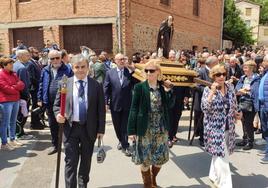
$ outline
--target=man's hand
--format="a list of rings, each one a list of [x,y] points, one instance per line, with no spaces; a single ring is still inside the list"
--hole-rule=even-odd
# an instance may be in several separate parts
[[[189,98],[188,97],[184,97],[184,103],[185,105],[189,103]]]
[[[57,122],[63,124],[64,124],[66,119],[65,118],[65,117],[60,114],[59,113],[56,117]]]
[[[136,139],[136,135],[129,135],[128,137],[131,141],[135,141]]]
[[[109,105],[106,105],[106,112],[109,111],[110,107],[109,109]]]
[[[42,102],[37,102],[37,105],[40,107],[42,107]]]
[[[104,135],[105,134],[99,133],[97,134],[97,138],[102,140]]]

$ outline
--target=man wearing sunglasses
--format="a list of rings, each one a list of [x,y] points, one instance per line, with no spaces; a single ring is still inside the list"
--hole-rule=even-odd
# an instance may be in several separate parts
[[[47,110],[49,126],[50,128],[52,139],[52,148],[49,150],[48,155],[49,155],[53,154],[57,152],[58,138],[58,124],[55,117],[53,110],[53,106],[59,86],[59,82],[65,74],[68,78],[69,77],[73,76],[73,73],[71,69],[70,69],[62,62],[61,57],[61,52],[56,50],[51,50],[48,55],[49,61],[51,63],[42,69],[38,93],[38,106],[45,106]]]

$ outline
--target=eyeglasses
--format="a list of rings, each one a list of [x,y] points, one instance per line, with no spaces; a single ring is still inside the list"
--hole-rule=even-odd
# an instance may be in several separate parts
[[[144,69],[145,73],[151,72],[149,73],[155,73],[156,71],[156,69],[145,69],[145,71]]]
[[[222,73],[218,73],[214,74],[214,76],[219,77],[223,76],[226,77],[227,76],[226,72]]]
[[[116,60],[120,61],[124,61],[126,59],[124,58],[121,58]]]
[[[59,57],[53,57],[55,58],[50,58],[50,60],[56,60],[54,59],[58,60],[61,58]]]

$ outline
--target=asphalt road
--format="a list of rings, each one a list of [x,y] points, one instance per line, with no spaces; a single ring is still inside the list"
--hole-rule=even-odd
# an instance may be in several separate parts
[[[48,156],[47,153],[50,146],[50,133],[48,129],[40,131],[34,131],[27,129],[29,133],[35,135],[36,139],[24,141],[25,145],[11,152],[6,152],[0,151],[0,188],[53,188],[55,184],[56,155]],[[188,136],[189,118],[189,111],[184,111],[179,127],[179,131],[177,135],[180,139],[173,147],[170,151],[170,160],[161,170],[157,178],[159,186],[165,188],[185,188],[183,187],[198,188],[213,187],[212,183],[208,180],[208,175],[211,157],[205,152],[203,148],[199,146],[197,140],[194,141],[193,146],[189,146]],[[116,149],[117,143],[110,116],[108,113],[107,118],[106,134],[104,139],[105,149],[107,152],[107,156],[103,164],[96,163],[96,153],[94,153],[92,160],[89,188],[140,188],[143,186],[139,168],[132,163],[130,158],[123,155],[122,152]],[[244,151],[238,147],[230,158],[230,163],[234,188],[263,188],[268,187],[268,164],[259,164],[260,157],[256,155],[257,151],[265,146],[256,146],[251,151]],[[60,187],[64,187],[64,155],[62,152],[61,168]],[[237,126],[238,140],[241,139],[242,126],[238,124]],[[256,140],[260,140],[260,135],[256,135]]]

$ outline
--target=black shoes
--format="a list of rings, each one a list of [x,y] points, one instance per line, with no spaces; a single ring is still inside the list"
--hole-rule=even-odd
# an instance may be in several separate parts
[[[173,142],[170,140],[168,140],[168,147],[171,148],[173,147]]]
[[[253,143],[252,142],[248,142],[245,140],[243,140],[241,141],[237,143],[236,142],[236,146],[244,147],[241,149],[246,150],[251,150],[253,147]]]
[[[122,146],[120,142],[119,142],[117,146],[118,151],[119,150],[122,150]]]
[[[242,140],[242,141],[236,143],[236,146],[241,146],[239,147],[243,146],[246,146],[247,145],[247,141],[246,140]]]
[[[202,147],[206,146],[204,145],[204,141],[200,140],[199,141],[199,145]]]
[[[243,150],[251,150],[253,147],[253,143],[247,143],[243,148]]]
[[[124,156],[130,157],[132,154],[129,148],[123,149],[125,148],[122,148],[122,152],[126,155]]]
[[[261,134],[262,132],[262,130],[261,129],[257,129],[255,132],[255,134]]]
[[[48,155],[52,155],[56,153],[57,153],[57,148],[54,147],[50,148],[50,149],[48,153]]]

